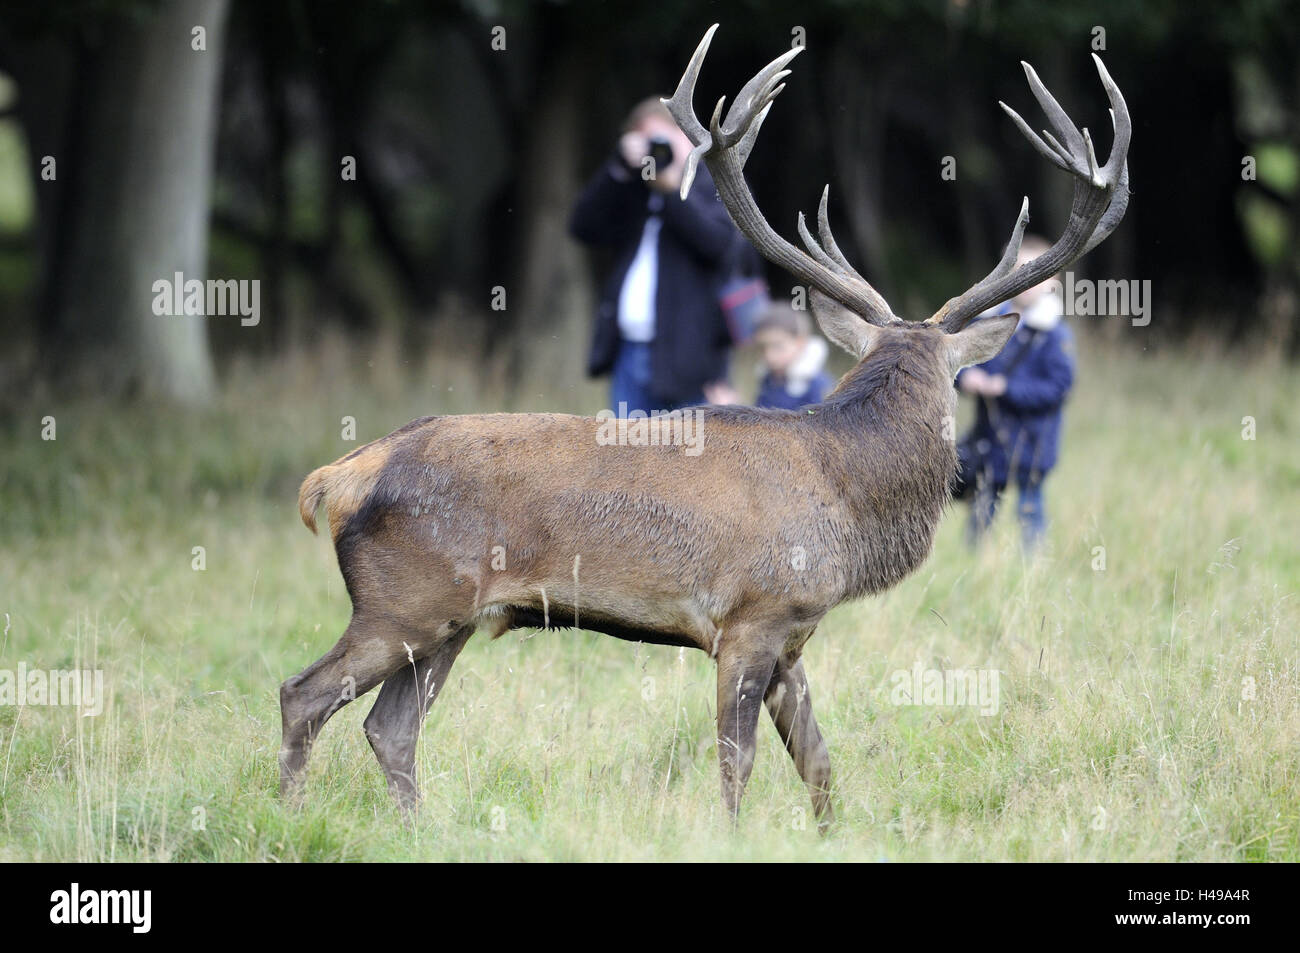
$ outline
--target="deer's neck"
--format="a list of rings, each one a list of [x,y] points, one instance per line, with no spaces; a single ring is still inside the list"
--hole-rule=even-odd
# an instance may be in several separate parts
[[[950,494],[949,484],[957,462],[954,446],[945,434],[952,410],[951,388],[928,366],[904,351],[855,368],[815,414],[825,437],[825,474],[834,481],[842,503],[839,514],[845,572],[845,599],[885,590],[913,571],[929,555],[937,525]]]

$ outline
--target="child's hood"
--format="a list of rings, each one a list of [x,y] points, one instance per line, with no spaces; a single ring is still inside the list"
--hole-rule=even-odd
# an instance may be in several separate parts
[[[1026,309],[1021,318],[1022,324],[1036,330],[1045,331],[1051,330],[1060,322],[1063,315],[1064,306],[1061,296],[1054,292],[1049,292],[1042,295],[1035,304]]]

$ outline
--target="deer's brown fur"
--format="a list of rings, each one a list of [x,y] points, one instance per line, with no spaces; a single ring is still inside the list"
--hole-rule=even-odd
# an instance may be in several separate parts
[[[944,424],[955,410],[948,337],[934,329],[912,326],[871,332],[876,338],[863,359],[820,406],[801,412],[725,407],[703,407],[700,433],[704,439],[696,456],[681,446],[599,446],[597,418],[549,414],[425,417],[314,472],[302,483],[301,517],[310,528],[317,506],[325,505],[355,619],[336,652],[336,659],[285,684],[286,789],[318,728],[339,705],[340,685],[354,684],[357,694],[387,678],[416,683],[413,664],[485,626],[494,637],[511,628],[577,625],[624,639],[701,648],[729,671],[755,672],[747,695],[777,706],[774,718],[798,729],[814,751],[785,736],[797,763],[805,764],[816,804],[829,811],[820,777],[829,774],[808,699],[806,715],[777,718],[793,684],[808,695],[798,660],[804,643],[828,610],[843,601],[888,588],[925,560],[947,495],[956,457]],[[410,754],[385,767],[400,799],[412,789],[413,733]],[[368,734],[382,743],[385,725],[368,722]],[[352,645],[365,635],[365,653]]]

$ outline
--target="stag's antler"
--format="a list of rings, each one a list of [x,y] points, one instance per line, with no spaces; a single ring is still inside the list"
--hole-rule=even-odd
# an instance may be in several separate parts
[[[818,214],[819,244],[809,232],[801,212],[797,229],[809,253],[799,250],[774,231],[759,210],[743,176],[743,168],[771,103],[784,87],[782,79],[791,72],[784,67],[802,50],[796,46],[769,63],[744,86],[722,120],[724,97],[717,102],[708,129],[696,117],[693,106],[694,87],[717,24],[709,28],[692,57],[673,97],[663,100],[676,121],[695,146],[687,160],[680,191],[684,199],[689,192],[700,159],[705,158],[722,201],[739,229],[763,256],[871,322],[880,325],[901,323],[881,296],[849,264],[832,236],[827,215],[829,185],[823,191]]]
[[[1129,196],[1126,158],[1131,135],[1131,123],[1124,98],[1097,55],[1092,55],[1109,100],[1114,137],[1108,162],[1099,168],[1089,130],[1079,131],[1028,63],[1022,63],[1032,91],[1060,140],[1045,129],[1041,139],[1017,113],[1004,103],[999,103],[1039,153],[1075,178],[1073,199],[1067,229],[1046,253],[1021,266],[1015,267],[1028,214],[1028,197],[1023,200],[1021,210],[1002,258],[989,275],[962,294],[949,300],[927,323],[939,325],[947,333],[958,331],[979,313],[1013,297],[1075,262],[1107,237],[1124,217]]]
[[[832,236],[827,215],[829,186],[823,191],[818,214],[819,242],[810,235],[801,212],[797,230],[808,251],[804,253],[779,236],[765,220],[743,178],[743,168],[765,116],[791,70],[784,68],[802,50],[797,46],[778,57],[746,83],[722,120],[725,97],[716,104],[708,129],[697,119],[693,107],[694,86],[717,25],[712,25],[701,40],[673,96],[664,103],[695,146],[687,160],[681,187],[683,199],[689,192],[701,157],[707,162],[723,202],[737,226],[762,255],[875,325],[901,324],[879,293],[849,264]],[[1099,166],[1088,129],[1078,130],[1029,65],[1022,62],[1031,88],[1057,135],[1045,130],[1041,139],[1012,108],[999,103],[1035,148],[1052,163],[1076,178],[1069,223],[1063,235],[1041,256],[1017,268],[1016,261],[1029,216],[1026,196],[1001,260],[986,278],[950,301],[926,322],[952,333],[960,330],[977,314],[1014,296],[1073,263],[1106,238],[1122,219],[1129,201],[1127,155],[1132,126],[1123,96],[1095,53],[1093,57],[1110,102],[1114,138],[1107,164]]]

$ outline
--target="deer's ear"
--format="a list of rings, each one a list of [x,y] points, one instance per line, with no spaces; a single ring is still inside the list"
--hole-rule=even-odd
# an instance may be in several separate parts
[[[1017,328],[1020,314],[1011,314],[977,319],[961,331],[948,336],[947,340],[953,375],[965,367],[985,362],[999,353]]]
[[[870,350],[879,332],[877,328],[813,287],[809,295],[810,308],[820,328],[827,338],[859,360]]]

